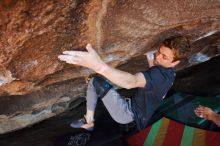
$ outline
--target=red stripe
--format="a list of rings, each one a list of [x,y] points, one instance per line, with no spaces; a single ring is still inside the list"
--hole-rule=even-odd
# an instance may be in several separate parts
[[[180,146],[183,132],[184,128],[184,125],[171,120],[170,121],[169,126],[167,130],[166,136],[164,141],[163,146]]]
[[[143,146],[144,143],[148,135],[151,128],[151,126],[147,128],[146,128],[133,136],[132,136],[127,139],[129,146]]]
[[[216,132],[206,131],[205,145],[208,146],[216,146],[220,145],[220,133],[218,132]]]

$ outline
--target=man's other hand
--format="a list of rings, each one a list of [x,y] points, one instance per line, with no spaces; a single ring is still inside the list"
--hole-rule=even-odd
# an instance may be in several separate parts
[[[199,105],[200,106],[196,108],[195,111],[194,111],[197,116],[203,118],[207,120],[212,120],[214,115],[216,114],[213,110],[207,107],[206,107]]]
[[[155,57],[155,53],[157,52],[155,49],[154,51],[150,51],[144,54],[146,55],[149,67],[150,67],[154,66],[154,62],[153,64]]]

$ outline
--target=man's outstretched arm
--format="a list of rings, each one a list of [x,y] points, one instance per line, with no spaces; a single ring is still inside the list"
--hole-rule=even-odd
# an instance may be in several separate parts
[[[109,66],[105,63],[102,61],[100,57],[92,47],[90,44],[87,44],[86,48],[88,52],[78,51],[64,51],[63,54],[65,55],[60,55],[57,57],[61,60],[66,62],[70,64],[74,64],[82,66],[89,68],[102,75],[112,82],[120,87],[128,89],[138,87],[144,87],[146,83],[146,81],[144,76],[142,73],[138,73],[134,75],[114,68]]]

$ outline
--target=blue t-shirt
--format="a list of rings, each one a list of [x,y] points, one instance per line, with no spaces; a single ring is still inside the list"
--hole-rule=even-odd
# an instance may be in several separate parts
[[[135,117],[135,119],[138,129],[142,129],[145,128],[149,120],[155,111],[163,101],[163,98],[171,87],[175,79],[175,72],[174,68],[166,68],[159,66],[154,66],[152,67],[146,71],[142,72],[146,80],[146,84],[144,88],[138,88],[136,93],[133,99],[132,100],[132,109],[134,113]]]

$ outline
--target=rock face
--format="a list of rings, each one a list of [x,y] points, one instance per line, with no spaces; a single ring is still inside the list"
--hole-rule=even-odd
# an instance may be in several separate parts
[[[3,106],[0,107],[0,134],[21,128],[57,114],[64,111],[69,107],[69,103],[73,101],[79,97],[84,96],[86,84],[84,79],[94,72],[84,68],[66,64],[58,60],[57,56],[65,50],[83,50],[87,42],[91,43],[105,61],[112,66],[134,73],[140,70],[147,69],[148,66],[143,61],[145,52],[153,49],[166,37],[177,34],[183,34],[189,36],[193,45],[193,52],[189,57],[191,62],[182,64],[179,69],[185,68],[191,65],[205,61],[220,53],[220,32],[220,1],[192,0],[175,1],[143,0],[63,0],[55,1],[49,0],[43,1],[39,0],[29,1],[7,0],[0,0],[0,100]]]

